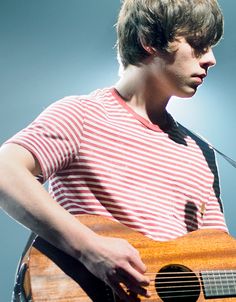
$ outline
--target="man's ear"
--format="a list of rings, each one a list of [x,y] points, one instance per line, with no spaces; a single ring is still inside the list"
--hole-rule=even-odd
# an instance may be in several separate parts
[[[145,40],[141,38],[140,41],[143,48],[149,55],[154,55],[156,53],[156,49],[153,47],[148,45],[146,41],[143,41]]]
[[[156,49],[153,47],[145,45],[142,45],[144,49],[149,55],[153,55],[156,54]]]

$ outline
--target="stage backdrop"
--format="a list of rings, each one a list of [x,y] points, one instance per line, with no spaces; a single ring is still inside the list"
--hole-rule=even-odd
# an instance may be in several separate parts
[[[44,108],[56,100],[66,95],[86,93],[98,87],[110,86],[118,80],[115,44],[115,27],[116,17],[120,4],[119,0],[22,0],[0,0],[0,35],[1,39],[0,56],[1,109],[0,114],[0,143],[4,142],[9,137],[32,121]],[[215,49],[215,54],[218,62],[216,67],[209,72],[209,76],[194,98],[190,100],[172,99],[169,109],[180,122],[202,135],[223,152],[236,159],[236,136],[235,132],[236,124],[236,99],[235,95],[236,45],[235,25],[236,5],[235,0],[219,0],[225,16],[225,37]],[[0,302],[9,302],[17,263],[30,232],[10,218],[4,213],[0,211]],[[236,170],[220,157],[218,157],[222,187],[222,193],[227,221],[232,235],[236,236]]]

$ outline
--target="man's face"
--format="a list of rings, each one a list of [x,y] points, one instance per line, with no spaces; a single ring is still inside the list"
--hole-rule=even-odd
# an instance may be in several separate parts
[[[154,75],[156,71],[157,81],[161,83],[159,86],[161,89],[163,94],[167,96],[190,97],[194,95],[199,85],[203,84],[203,79],[206,77],[209,67],[214,66],[216,62],[214,55],[211,48],[201,52],[202,53],[198,52],[192,48],[188,42],[186,42],[185,38],[181,37],[175,41],[171,43],[170,48],[175,51],[171,55],[167,54],[159,56],[154,57],[151,69]]]

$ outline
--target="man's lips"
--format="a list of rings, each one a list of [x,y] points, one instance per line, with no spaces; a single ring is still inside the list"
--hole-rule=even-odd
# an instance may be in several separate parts
[[[192,77],[194,80],[196,82],[200,84],[201,84],[206,76],[205,72],[204,74],[194,74]]]

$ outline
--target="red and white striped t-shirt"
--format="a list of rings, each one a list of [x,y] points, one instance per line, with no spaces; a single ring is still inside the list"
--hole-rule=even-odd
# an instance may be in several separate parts
[[[150,123],[132,110],[120,97],[113,88],[107,88],[102,90],[98,90],[86,96],[75,96],[67,97],[52,104],[32,123],[8,141],[21,145],[33,153],[39,161],[42,170],[41,181],[49,180],[49,192],[62,206],[73,214],[88,213],[114,217],[121,222],[156,240],[164,241],[175,238],[198,228],[215,228],[227,231],[219,195],[219,184],[214,154],[207,144],[190,134],[188,130],[179,125],[172,120],[171,126],[166,131],[162,131],[157,125]]]

